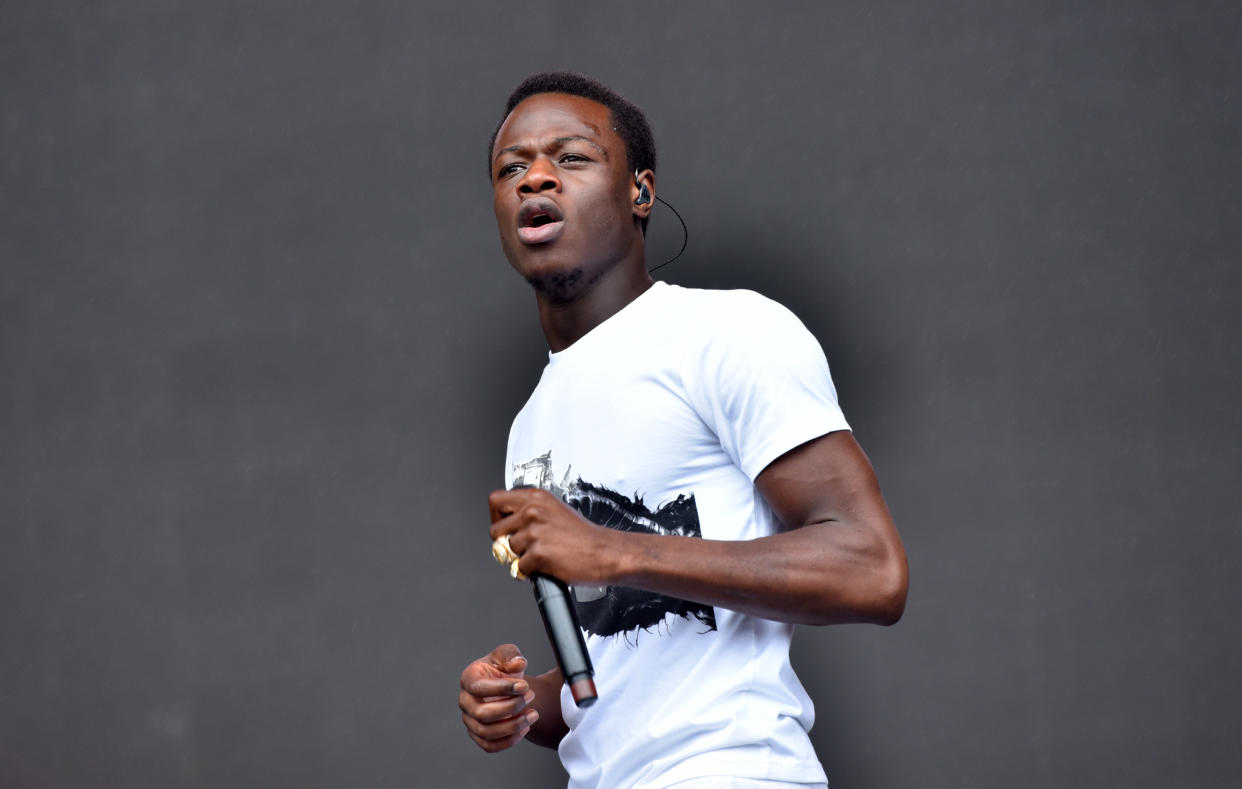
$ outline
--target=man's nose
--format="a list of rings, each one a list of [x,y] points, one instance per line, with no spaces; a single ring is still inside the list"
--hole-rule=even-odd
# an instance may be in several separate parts
[[[533,161],[520,181],[518,187],[520,193],[536,193],[541,191],[558,189],[560,185],[552,162],[545,157],[538,157]]]

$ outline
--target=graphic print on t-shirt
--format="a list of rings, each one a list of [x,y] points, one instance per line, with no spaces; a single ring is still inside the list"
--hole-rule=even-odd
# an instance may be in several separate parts
[[[568,468],[558,484],[551,470],[551,451],[532,460],[513,467],[512,487],[539,487],[551,492],[588,520],[599,525],[624,531],[653,534],[702,537],[694,494],[683,494],[651,511],[637,494],[632,499],[610,489],[578,479],[571,482]],[[716,629],[714,612],[711,606],[643,590],[614,585],[602,588],[575,586],[573,592],[576,611],[583,629],[590,634],[606,637],[654,628],[670,613],[686,619],[694,618],[706,626],[705,633]]]

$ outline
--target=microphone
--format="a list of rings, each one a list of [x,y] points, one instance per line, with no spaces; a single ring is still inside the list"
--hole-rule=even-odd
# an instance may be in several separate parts
[[[534,593],[546,631],[565,681],[577,706],[582,709],[591,706],[598,697],[593,679],[593,669],[568,588],[564,583],[554,577],[534,572],[531,577]]]

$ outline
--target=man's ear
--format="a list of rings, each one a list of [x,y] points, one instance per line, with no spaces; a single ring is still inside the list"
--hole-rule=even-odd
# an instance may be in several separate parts
[[[655,195],[655,178],[653,170],[648,169],[635,172],[633,182],[631,186],[631,197],[633,214],[635,218],[640,220],[648,218],[654,205]]]

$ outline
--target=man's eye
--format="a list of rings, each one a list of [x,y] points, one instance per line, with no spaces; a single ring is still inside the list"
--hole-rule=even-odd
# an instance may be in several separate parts
[[[517,163],[511,163],[500,168],[498,172],[498,177],[506,177],[514,174],[520,170],[521,165]]]
[[[561,163],[565,163],[586,162],[590,160],[586,157],[575,153],[567,153],[561,156]]]

